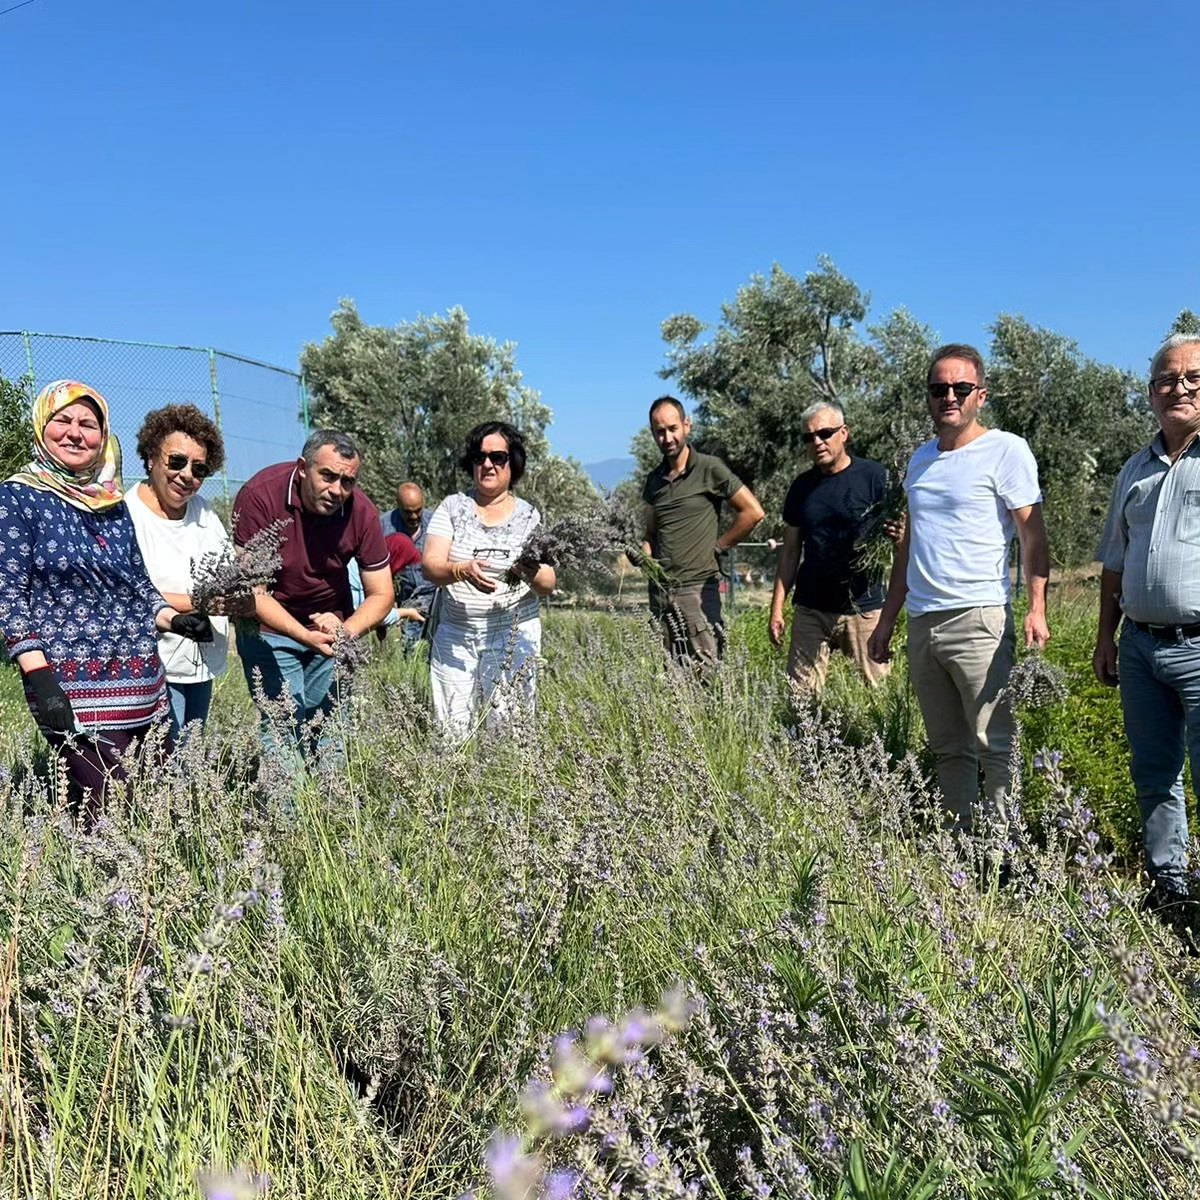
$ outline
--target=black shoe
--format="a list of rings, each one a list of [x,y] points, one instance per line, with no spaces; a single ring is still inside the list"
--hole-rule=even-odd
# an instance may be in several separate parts
[[[1195,957],[1200,956],[1200,908],[1188,892],[1169,888],[1156,881],[1141,903],[1141,911],[1153,914],[1177,935],[1189,955]]]

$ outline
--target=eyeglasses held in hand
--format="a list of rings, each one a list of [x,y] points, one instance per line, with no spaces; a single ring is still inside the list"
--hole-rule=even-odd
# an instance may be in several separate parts
[[[168,454],[165,459],[165,463],[168,469],[174,472],[182,472],[190,463],[192,476],[201,482],[213,473],[211,468],[205,461],[189,460],[185,454]]]
[[[504,450],[494,451],[485,451],[481,450],[475,452],[472,458],[473,466],[480,466],[489,461],[497,468],[502,468],[508,465],[510,458],[510,453]]]
[[[952,390],[957,400],[964,400],[983,385],[976,383],[970,383],[965,380],[952,383],[941,382],[928,384],[928,394],[935,399],[945,399]]]
[[[1150,382],[1155,393],[1161,395],[1167,395],[1175,391],[1178,385],[1182,382],[1187,393],[1194,393],[1200,390],[1200,370],[1196,371],[1190,371],[1184,374],[1167,374],[1156,377]]]
[[[802,443],[806,444],[811,444],[818,438],[823,442],[827,442],[835,434],[846,427],[844,426],[825,428],[802,433],[801,438]]]

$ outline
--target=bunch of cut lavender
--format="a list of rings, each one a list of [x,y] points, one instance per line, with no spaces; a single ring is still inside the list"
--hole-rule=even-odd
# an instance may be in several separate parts
[[[291,523],[285,519],[281,519],[262,529],[239,548],[229,540],[218,550],[208,552],[192,563],[192,585],[190,593],[195,610],[204,614],[215,599],[252,594],[256,589],[268,587],[273,581],[282,563],[280,552],[282,533]]]
[[[902,483],[912,454],[921,441],[921,436],[915,427],[902,419],[891,424],[890,433],[896,446],[888,471],[888,480],[883,498],[872,510],[862,533],[854,545],[853,568],[873,578],[886,577],[891,568],[894,543],[886,528],[904,521],[907,515],[907,505]]]
[[[538,526],[524,544],[520,553],[507,574],[508,582],[514,583],[543,564],[568,571],[612,573],[612,559],[622,552],[637,566],[643,566],[644,555],[637,546],[636,520],[627,506],[612,498],[589,509],[568,515],[548,524]]]
[[[1006,690],[1013,704],[1028,709],[1039,709],[1063,702],[1070,695],[1066,675],[1062,668],[1047,661],[1039,651],[1033,650],[1017,663],[1010,675]]]

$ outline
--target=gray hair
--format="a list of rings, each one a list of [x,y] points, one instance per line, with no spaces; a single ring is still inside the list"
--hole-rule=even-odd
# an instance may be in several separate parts
[[[829,411],[836,413],[839,420],[845,425],[845,416],[844,411],[840,405],[831,401],[818,401],[808,406],[800,415],[801,427],[806,426],[808,422],[822,412]]]
[[[348,459],[361,458],[360,452],[354,440],[346,433],[331,429],[316,429],[310,434],[303,446],[301,456],[307,465],[311,465],[317,451],[326,446],[332,446],[340,457]]]
[[[1172,351],[1184,346],[1193,345],[1200,345],[1200,333],[1174,333],[1166,338],[1156,352],[1151,362],[1149,375],[1152,380],[1156,375],[1163,359]]]

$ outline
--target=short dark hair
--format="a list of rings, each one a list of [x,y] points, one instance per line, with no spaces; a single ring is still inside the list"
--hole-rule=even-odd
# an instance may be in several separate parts
[[[148,472],[150,460],[157,455],[165,439],[173,433],[182,433],[205,446],[207,464],[214,472],[220,470],[226,460],[222,436],[218,427],[203,411],[191,404],[171,404],[147,413],[137,434],[136,451]]]
[[[468,476],[473,476],[475,456],[480,452],[483,440],[494,433],[502,436],[505,440],[510,457],[511,484],[515,487],[525,473],[526,461],[526,449],[523,437],[515,427],[505,421],[489,421],[478,424],[468,433],[464,451],[459,461],[459,465]]]
[[[648,420],[652,421],[654,413],[659,407],[665,404],[669,404],[675,408],[681,421],[687,419],[687,414],[683,403],[678,399],[670,395],[663,395],[653,401],[650,407],[648,415]]]
[[[984,360],[980,352],[974,347],[968,344],[958,343],[951,343],[938,347],[932,355],[927,372],[927,383],[932,374],[932,370],[938,362],[953,358],[971,362],[976,369],[977,381],[980,386],[986,386],[986,370]]]
[[[317,451],[326,446],[332,446],[339,456],[346,459],[361,459],[361,454],[354,440],[347,434],[341,431],[330,429],[318,429],[311,432],[302,449],[301,456],[307,465],[311,465]]]

